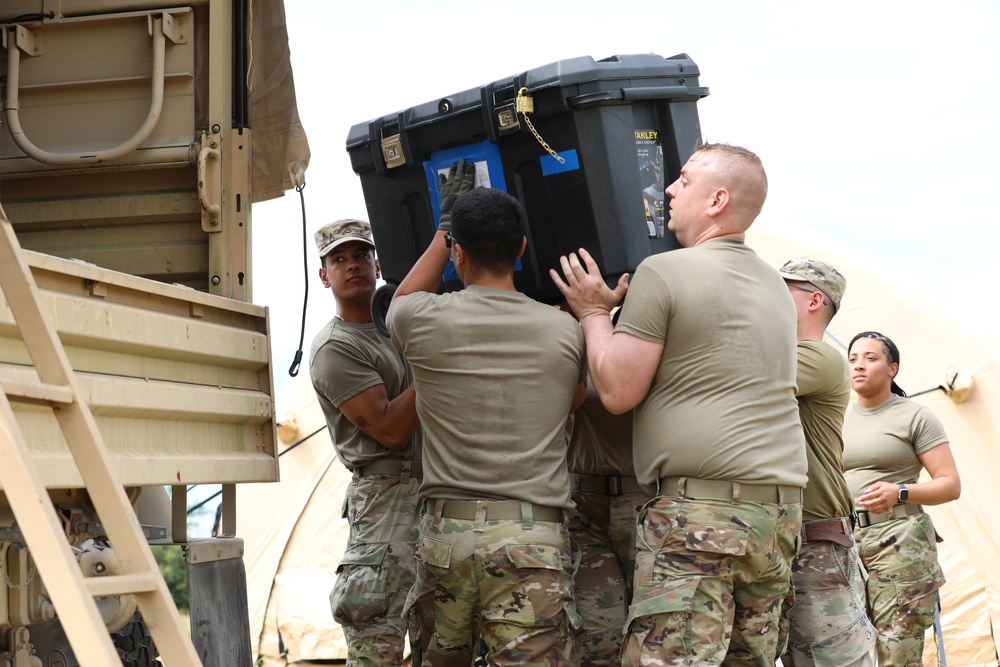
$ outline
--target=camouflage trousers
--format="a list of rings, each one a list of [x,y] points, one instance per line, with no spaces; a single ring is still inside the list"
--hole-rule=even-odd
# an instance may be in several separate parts
[[[622,667],[689,665],[742,665],[773,666],[776,656],[783,652],[786,637],[780,629],[782,607],[791,596],[791,562],[798,547],[802,504],[767,504],[713,500],[690,500],[679,497],[657,497],[642,510],[637,544],[635,589],[622,656]]]
[[[875,641],[875,630],[868,618],[865,603],[865,581],[856,546],[849,547],[830,541],[803,541],[793,562],[792,577],[794,592],[794,605],[786,613],[789,623],[789,641],[788,652],[780,657],[786,667],[841,667],[871,665],[870,651]]]
[[[572,592],[572,560],[566,523],[525,520],[485,520],[487,501],[480,501],[476,520],[444,518],[436,502],[428,501],[432,511],[422,516],[417,554],[417,582],[407,603],[420,612],[424,667],[471,667],[479,637],[484,641],[490,666],[520,665],[576,667],[577,663],[573,636],[579,625]]]
[[[399,476],[373,475],[354,478],[347,490],[345,515],[350,525],[348,544],[338,569],[337,579],[330,597],[333,617],[343,628],[348,648],[348,667],[399,666],[404,660],[404,638],[409,631],[413,665],[419,664],[419,627],[416,616],[404,613],[405,600],[415,580],[416,563],[413,554],[418,535],[418,480],[412,478],[405,482]]]
[[[929,514],[920,513],[855,530],[860,556],[869,574],[867,586],[869,615],[877,630],[876,652],[879,667],[910,667],[922,664],[924,631],[933,625],[936,606],[936,591],[946,582],[938,561],[936,545],[937,535]]]
[[[637,519],[639,512],[652,496],[644,493],[627,493],[617,496],[576,492],[572,495],[577,507],[570,516],[569,529],[578,562],[575,567],[574,581],[576,604],[582,623],[582,631],[577,637],[577,649],[581,664],[590,667],[619,667],[622,641],[629,606],[631,602],[636,549]]]

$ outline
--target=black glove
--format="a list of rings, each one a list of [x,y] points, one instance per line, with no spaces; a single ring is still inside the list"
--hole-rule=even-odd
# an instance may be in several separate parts
[[[459,162],[451,165],[447,177],[442,174],[439,175],[440,183],[440,206],[441,214],[438,229],[446,232],[451,230],[451,208],[460,195],[473,189],[475,185],[476,166],[474,162],[467,162],[463,158]]]

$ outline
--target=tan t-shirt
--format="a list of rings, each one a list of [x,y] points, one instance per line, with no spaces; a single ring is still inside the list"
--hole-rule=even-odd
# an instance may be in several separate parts
[[[799,412],[807,446],[808,479],[803,502],[803,521],[850,516],[853,504],[844,478],[842,458],[844,446],[842,436],[844,414],[849,401],[850,389],[847,363],[844,355],[825,342],[813,340],[798,340],[797,389]]]
[[[310,374],[319,404],[326,418],[338,456],[349,471],[381,459],[410,460],[420,457],[420,432],[419,428],[405,449],[397,451],[390,450],[355,426],[339,409],[340,405],[369,388],[383,384],[391,401],[411,384],[411,376],[408,366],[386,337],[379,334],[374,324],[360,325],[333,318],[314,338],[310,355]]]
[[[632,454],[633,418],[631,412],[615,415],[608,412],[601,402],[592,383],[588,383],[585,401],[572,417],[572,429],[567,456],[570,472],[594,476],[611,475],[634,477],[635,471]]]
[[[634,410],[634,459],[639,482],[653,491],[658,477],[679,476],[753,483],[806,486],[806,453],[795,394],[796,354],[796,315],[789,291],[776,271],[739,240],[717,239],[699,245],[650,256],[639,265],[626,298],[616,332],[624,332],[665,346],[648,395]]]
[[[575,388],[587,375],[582,329],[570,315],[517,292],[474,286],[446,294],[415,293],[400,298],[394,307],[390,325],[394,346],[405,354],[413,371],[418,413],[424,431],[423,482],[419,492],[422,497],[464,499],[516,499],[559,508],[572,508],[566,460],[567,422]]]
[[[894,395],[890,400],[873,409],[865,409],[852,402],[846,413],[844,427],[845,448],[843,458],[846,480],[856,508],[863,509],[856,502],[863,491],[878,481],[893,483],[916,483],[923,467],[917,456],[949,441],[941,423],[929,409],[908,399]]]

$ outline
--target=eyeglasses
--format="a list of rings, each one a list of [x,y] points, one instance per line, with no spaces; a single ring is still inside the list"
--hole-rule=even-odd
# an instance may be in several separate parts
[[[445,232],[444,239],[446,247],[450,249],[457,241],[450,232]]]
[[[819,293],[823,294],[823,300],[824,305],[829,305],[829,302],[825,294],[822,293],[822,291],[817,289],[811,289],[788,283],[785,284],[789,289],[793,289],[805,292],[812,294],[815,293]]]

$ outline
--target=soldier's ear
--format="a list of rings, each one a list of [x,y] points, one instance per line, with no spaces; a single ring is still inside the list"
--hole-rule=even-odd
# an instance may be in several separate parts
[[[825,295],[821,291],[816,291],[811,294],[810,300],[810,304],[815,311],[821,309],[826,301]]]
[[[374,262],[374,264],[376,275],[376,279],[380,278],[381,277],[379,260],[378,262],[377,258]]]
[[[325,266],[319,269],[319,277],[322,283],[325,288],[330,288],[330,284]]]

